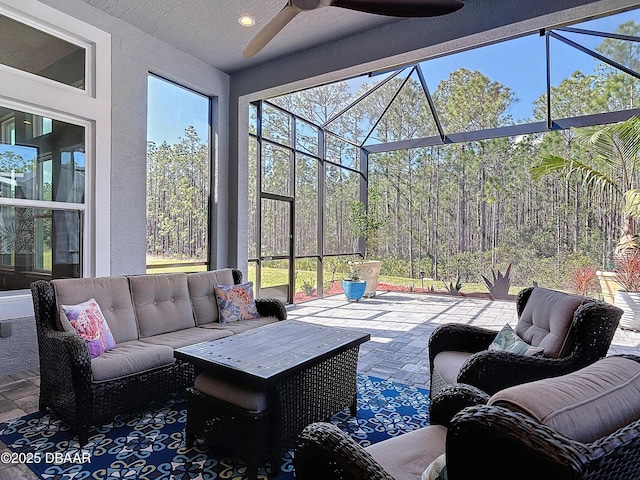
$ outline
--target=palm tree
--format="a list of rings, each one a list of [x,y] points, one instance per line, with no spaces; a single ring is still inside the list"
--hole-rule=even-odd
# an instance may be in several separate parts
[[[618,242],[615,253],[620,253],[630,248],[638,248],[640,244],[634,230],[633,219],[640,218],[640,189],[636,188],[640,171],[640,117],[634,116],[623,122],[602,127],[596,130],[590,129],[577,130],[578,140],[592,148],[593,156],[589,163],[572,158],[567,158],[551,155],[543,157],[539,163],[530,169],[533,178],[537,180],[547,175],[556,174],[579,178],[587,190],[593,193],[609,193],[613,198],[623,202],[623,211],[624,217],[622,229],[623,234]]]

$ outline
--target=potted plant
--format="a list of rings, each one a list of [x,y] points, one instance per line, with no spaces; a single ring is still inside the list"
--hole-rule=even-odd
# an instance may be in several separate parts
[[[615,291],[614,304],[624,311],[619,324],[621,328],[632,330],[640,331],[640,250],[635,250],[619,258],[614,269],[615,279],[623,289]]]
[[[364,295],[366,287],[366,281],[361,278],[359,270],[360,267],[359,262],[349,262],[350,273],[348,277],[344,279],[342,283],[344,292],[346,297],[349,301],[359,301]]]
[[[364,244],[363,251],[363,260],[358,263],[361,278],[366,282],[365,297],[372,297],[376,295],[376,290],[382,262],[378,260],[371,260],[367,258],[367,253],[373,250],[377,245],[377,235],[379,230],[386,222],[386,220],[380,219],[375,215],[367,211],[366,205],[359,201],[355,201],[350,205],[349,218],[353,235],[359,239],[362,239]]]
[[[635,184],[640,170],[640,117],[634,116],[623,122],[595,129],[577,129],[578,139],[582,144],[590,147],[593,153],[588,163],[575,158],[567,158],[551,155],[543,157],[541,161],[531,169],[532,177],[537,180],[548,174],[558,174],[581,179],[584,187],[592,193],[600,192],[609,194],[612,198],[622,202],[623,206],[622,213],[621,234],[616,245],[614,259],[636,250],[640,247],[640,243],[634,228],[634,219],[640,218],[640,191]],[[597,272],[605,301],[612,303],[614,293],[617,289],[615,272]]]

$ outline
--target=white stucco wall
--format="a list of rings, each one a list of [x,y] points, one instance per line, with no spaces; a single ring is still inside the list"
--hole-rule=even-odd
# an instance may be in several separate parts
[[[111,197],[110,205],[111,213],[111,275],[144,273],[146,261],[146,215],[145,208],[146,162],[146,130],[147,74],[151,72],[203,94],[216,97],[217,110],[214,137],[217,142],[216,179],[217,190],[213,193],[217,201],[213,223],[216,227],[215,238],[226,239],[228,225],[226,212],[227,208],[228,122],[229,76],[222,72],[79,0],[41,0],[46,4],[109,33],[112,39],[112,102]],[[216,241],[218,265],[226,267],[226,240]]]
[[[228,204],[228,134],[229,79],[228,75],[78,0],[43,0],[39,3],[48,6],[110,34],[111,40],[111,155],[100,155],[99,162],[110,161],[110,166],[99,165],[97,170],[111,173],[99,177],[95,181],[108,183],[110,194],[96,195],[96,209],[108,209],[110,238],[93,239],[101,246],[96,253],[99,258],[108,259],[108,267],[99,269],[98,276],[145,273],[146,264],[146,153],[147,75],[151,72],[208,96],[215,97],[213,116],[215,120],[213,135],[216,156],[215,189],[212,195],[215,200],[212,216],[214,247],[218,250],[212,257],[215,266],[227,266]],[[11,323],[12,336],[0,339],[0,375],[10,374],[37,367],[38,363],[33,305],[30,292],[26,290],[0,293],[0,322]],[[27,0],[30,7],[38,8],[35,0]],[[46,12],[41,15],[54,22]],[[70,108],[66,103],[61,109]]]

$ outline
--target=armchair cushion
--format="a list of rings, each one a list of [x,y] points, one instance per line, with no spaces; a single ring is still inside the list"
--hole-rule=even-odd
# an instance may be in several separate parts
[[[588,300],[587,298],[542,288],[534,288],[519,319],[515,330],[517,335],[528,344],[544,348],[544,356],[548,358],[560,358],[569,354],[573,348],[573,340],[570,333],[574,313],[581,304]]]
[[[462,366],[473,354],[469,352],[451,351],[443,351],[436,355],[433,361],[433,371],[439,375],[446,385],[453,385],[457,383],[458,375]]]
[[[624,357],[608,357],[576,372],[563,376],[545,379],[508,388],[493,395],[488,404],[502,407],[525,414],[558,432],[574,440],[586,443],[595,441],[640,418],[640,363]]]
[[[447,432],[447,427],[440,425],[431,425],[407,433],[369,446],[365,450],[396,480],[418,480],[428,465],[445,452],[445,444]]]

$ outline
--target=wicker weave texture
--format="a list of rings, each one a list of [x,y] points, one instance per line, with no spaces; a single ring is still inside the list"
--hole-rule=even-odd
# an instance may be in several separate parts
[[[186,445],[191,446],[195,438],[207,438],[211,444],[224,446],[241,458],[246,459],[248,466],[248,475],[251,480],[256,478],[259,465],[271,454],[272,424],[272,413],[271,408],[260,412],[247,410],[207,395],[194,388],[187,388],[187,410]],[[272,456],[271,461],[277,463],[277,459]]]
[[[433,398],[447,384],[433,367],[433,360],[438,353],[445,351],[466,351],[474,354],[462,365],[456,381],[476,386],[490,395],[510,386],[550,377],[562,375],[578,370],[606,356],[622,313],[620,309],[612,305],[596,300],[585,298],[585,303],[579,306],[574,313],[571,332],[574,338],[574,348],[567,356],[557,359],[534,356],[515,355],[509,352],[487,351],[488,346],[496,335],[495,331],[475,326],[455,324],[446,324],[436,328],[429,341],[429,354],[431,373],[431,384],[430,397]],[[517,298],[516,307],[519,317],[523,311],[534,287],[521,290]]]
[[[331,423],[313,423],[306,427],[300,435],[295,448],[294,461],[296,477],[299,480],[395,480],[372,457],[349,436]]]
[[[195,378],[194,367],[187,362],[177,361],[172,364],[126,377],[103,382],[93,382],[90,356],[85,342],[76,334],[59,330],[57,319],[58,313],[54,287],[49,281],[40,280],[33,283],[31,287],[38,340],[40,369],[40,410],[51,409],[79,433],[81,444],[87,443],[89,427],[98,424],[132,408],[141,405],[169,392],[192,386]],[[288,315],[282,302],[274,299],[257,300],[258,311],[264,316],[272,316],[284,321]],[[238,283],[242,281],[242,272],[233,269],[234,280]]]
[[[296,438],[307,425],[313,422],[326,420],[333,414],[345,408],[350,406],[352,416],[356,414],[357,402],[357,384],[356,380],[359,345],[329,358],[277,384],[275,410],[276,421],[275,425],[276,433],[274,440],[274,448],[280,452],[284,452],[295,445]]]
[[[258,467],[266,457],[270,457],[272,472],[278,470],[281,455],[295,445],[297,437],[307,425],[313,422],[327,419],[333,414],[349,406],[352,414],[356,414],[357,400],[356,382],[359,345],[320,362],[282,380],[269,393],[270,407],[263,412],[249,411],[225,401],[211,397],[193,388],[188,389],[188,402],[186,435],[189,446],[195,437],[207,437],[211,443],[225,446],[247,461],[250,479],[256,479]]]
[[[540,423],[527,415],[501,407],[476,404],[486,401],[486,395],[471,387],[459,384],[444,390],[434,399],[432,423],[448,426],[446,446],[447,476],[448,480],[465,480],[477,478],[538,480],[542,479],[583,480],[631,480],[640,478],[640,419],[591,443],[577,442]],[[376,460],[345,433],[332,424],[317,423],[307,426],[298,439],[294,460],[297,480],[343,479],[348,480],[390,480],[390,476]],[[451,411],[457,406],[462,409],[449,420]],[[639,363],[640,357],[623,355]],[[389,441],[389,448],[393,449],[393,439]]]

